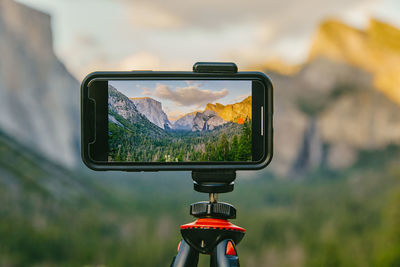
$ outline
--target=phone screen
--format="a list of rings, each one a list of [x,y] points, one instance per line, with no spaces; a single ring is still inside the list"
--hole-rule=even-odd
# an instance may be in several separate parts
[[[252,80],[108,80],[108,162],[243,162],[252,161]]]

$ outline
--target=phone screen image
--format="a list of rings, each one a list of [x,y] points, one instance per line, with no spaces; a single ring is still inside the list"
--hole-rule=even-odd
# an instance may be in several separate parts
[[[245,162],[252,161],[252,80],[108,80],[108,162]]]

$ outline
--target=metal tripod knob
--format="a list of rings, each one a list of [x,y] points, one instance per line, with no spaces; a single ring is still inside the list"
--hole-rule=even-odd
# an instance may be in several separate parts
[[[203,202],[198,202],[190,205],[190,214],[195,217],[200,218],[204,218],[208,217],[212,218],[229,219],[235,219],[236,217],[236,209],[231,205],[227,203],[221,202],[215,202],[201,201]]]

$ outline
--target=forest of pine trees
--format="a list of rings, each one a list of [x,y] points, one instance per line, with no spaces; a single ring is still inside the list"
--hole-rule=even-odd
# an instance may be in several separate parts
[[[205,151],[200,156],[200,161],[250,161],[252,156],[252,140],[251,123],[252,122],[248,121],[243,124],[240,134],[235,134],[230,138],[224,133],[219,137],[217,143],[211,142],[207,143]]]
[[[147,136],[144,130],[138,128],[132,124],[128,125],[122,121],[124,128],[113,123],[109,122],[109,161],[148,162],[174,162],[207,161],[251,161],[252,157],[252,137],[251,120],[247,119],[242,125],[230,123],[220,127],[212,131],[200,132],[166,132],[164,136]]]

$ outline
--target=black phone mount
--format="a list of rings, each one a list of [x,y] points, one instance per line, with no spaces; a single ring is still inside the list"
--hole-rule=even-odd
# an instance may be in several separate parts
[[[192,177],[194,185],[194,190],[199,192],[208,193],[225,193],[233,191],[234,187],[234,181],[236,177],[236,172],[231,170],[223,170],[219,171],[218,170],[214,171],[192,171]]]
[[[173,260],[171,267],[193,267],[198,265],[199,253],[211,255],[210,264],[211,267],[233,267],[240,266],[239,259],[235,245],[239,243],[244,235],[245,229],[230,223],[228,219],[236,219],[236,210],[230,203],[218,202],[218,194],[230,192],[234,190],[234,181],[236,177],[236,171],[228,169],[226,170],[192,170],[192,177],[195,191],[209,194],[209,201],[202,201],[190,205],[190,214],[198,219],[194,222],[180,226],[182,239],[178,246],[177,253]],[[233,73],[237,72],[237,65],[232,63],[197,62],[193,67],[193,72],[211,73]]]

